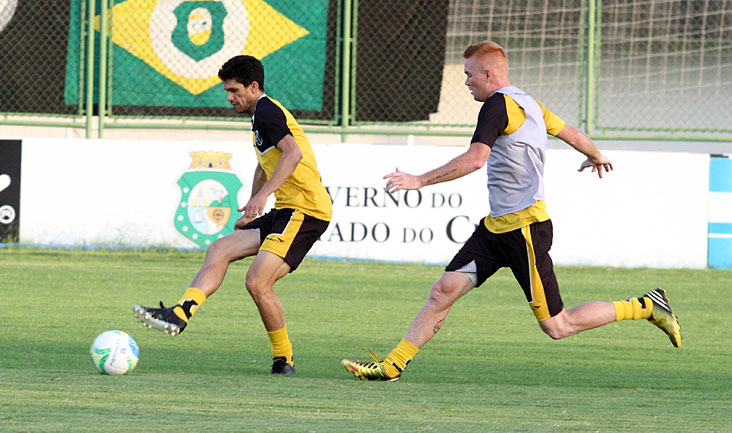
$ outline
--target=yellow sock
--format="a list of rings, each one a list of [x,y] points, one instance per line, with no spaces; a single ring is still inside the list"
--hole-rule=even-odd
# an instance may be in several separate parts
[[[200,289],[193,287],[189,287],[186,291],[182,298],[178,301],[176,306],[173,311],[180,318],[186,322],[189,320],[200,306],[206,301],[206,295]]]
[[[653,304],[648,298],[642,297],[643,303],[637,298],[633,298],[623,301],[616,301],[612,302],[616,311],[616,321],[646,319],[650,318],[653,310]]]
[[[398,345],[384,360],[384,367],[386,374],[390,377],[398,377],[419,350],[419,349],[407,340],[403,338]]]
[[[282,328],[282,329],[268,333],[272,346],[273,357],[286,357],[287,363],[294,366],[292,346],[288,335],[286,326]]]

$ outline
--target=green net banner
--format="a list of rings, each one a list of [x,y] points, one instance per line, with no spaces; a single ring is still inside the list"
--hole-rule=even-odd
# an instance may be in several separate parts
[[[358,0],[357,46],[354,121],[359,122],[405,122],[429,120],[430,115],[438,110],[444,66],[449,4],[448,0],[400,0],[398,7],[388,0]],[[388,86],[375,86],[374,83],[386,83]]]
[[[0,112],[15,113],[76,114],[79,110],[79,98],[64,98],[64,73],[67,69],[74,70],[78,81],[80,65],[77,58],[76,64],[66,65],[66,55],[68,39],[69,3],[65,1],[51,0],[20,1],[15,0],[0,0]],[[78,36],[73,42],[78,52],[80,44]]]
[[[116,113],[126,106],[142,107],[223,108],[230,109],[217,76],[220,66],[231,57],[242,54],[252,55],[262,60],[266,74],[265,87],[268,93],[291,109],[319,111],[323,108],[329,5],[328,0],[311,0],[306,2],[291,0],[116,0],[110,10],[111,63],[109,96]],[[66,75],[66,101],[78,100],[79,80],[72,70]],[[211,111],[158,111],[141,109],[133,113],[157,115],[180,114],[216,115]],[[68,41],[79,40],[78,23],[71,22]],[[68,53],[70,63],[79,57],[78,46],[70,43]],[[99,7],[96,8],[95,29],[100,30]],[[80,7],[79,0],[72,3],[72,16]]]

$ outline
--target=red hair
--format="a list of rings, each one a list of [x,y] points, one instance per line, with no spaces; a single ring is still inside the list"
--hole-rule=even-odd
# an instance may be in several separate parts
[[[497,43],[490,41],[483,41],[471,45],[466,48],[463,53],[463,57],[466,59],[476,56],[480,56],[495,72],[502,73],[507,79],[508,75],[508,62],[506,54],[503,48]]]

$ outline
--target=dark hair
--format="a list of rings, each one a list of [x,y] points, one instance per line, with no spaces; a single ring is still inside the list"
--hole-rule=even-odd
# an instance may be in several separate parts
[[[262,63],[254,57],[247,55],[239,55],[230,59],[222,65],[218,73],[218,77],[222,80],[233,79],[245,86],[249,86],[253,82],[257,82],[259,86],[260,90],[264,91],[264,69]]]

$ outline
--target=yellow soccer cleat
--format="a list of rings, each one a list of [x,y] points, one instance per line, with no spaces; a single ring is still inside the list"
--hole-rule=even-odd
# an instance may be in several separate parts
[[[364,380],[394,381],[398,381],[400,378],[400,374],[393,378],[387,375],[384,368],[384,362],[370,350],[364,349],[374,358],[375,362],[369,361],[363,361],[352,359],[344,359],[340,362],[346,369],[348,371],[352,373],[358,378]]]
[[[671,342],[675,347],[680,348],[682,339],[680,331],[680,325],[677,317],[673,314],[668,301],[665,290],[657,288],[642,295],[648,297],[653,303],[653,309],[651,317],[647,320],[662,330],[668,335]]]

